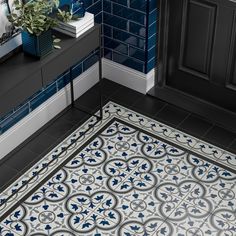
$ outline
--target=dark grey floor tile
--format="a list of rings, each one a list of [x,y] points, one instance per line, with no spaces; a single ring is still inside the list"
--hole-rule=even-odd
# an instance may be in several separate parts
[[[107,79],[103,79],[102,82],[102,94],[108,97],[117,92],[117,91],[123,86],[119,84]],[[98,95],[100,91],[98,90],[100,89],[99,86],[100,86],[98,82],[97,84],[92,87],[91,90],[91,91],[97,93]]]
[[[75,101],[75,106],[86,111],[93,112],[97,110],[99,108],[100,104],[100,98],[99,94],[95,93],[90,90],[84,94],[79,98]],[[102,99],[103,104],[105,104],[107,102],[108,98],[105,96],[103,96]]]
[[[58,140],[52,136],[49,135],[44,132],[42,132],[24,146],[26,149],[30,149],[29,150],[39,154],[45,153],[45,151],[48,151],[50,147],[52,147],[56,144],[56,140]]]
[[[186,117],[190,115],[190,113],[175,106],[167,104],[169,105],[166,106],[158,112],[157,113],[155,116],[156,119],[161,121],[162,122],[170,125],[174,127],[178,126]]]
[[[142,94],[138,92],[133,90],[126,87],[121,87],[116,93],[109,97],[109,99],[120,104],[128,107],[132,107],[133,104],[138,100],[143,97],[143,94]]]
[[[75,125],[81,122],[82,122],[88,118],[89,116],[88,114],[75,108],[73,108],[69,109],[64,115],[63,114],[61,118],[66,120],[74,124]]]
[[[0,167],[0,191],[2,191],[5,185],[9,182],[14,178],[16,177],[19,172],[17,170],[10,167],[5,164],[1,164]]]
[[[26,169],[34,163],[39,160],[39,156],[38,154],[31,151],[25,148],[23,148],[19,150],[11,155],[4,163],[5,164],[10,167],[16,170],[21,171],[25,170]]]
[[[199,138],[203,136],[213,125],[211,122],[209,122],[203,118],[192,114],[184,120],[177,128],[183,131]]]
[[[227,148],[233,141],[235,138],[236,140],[236,134],[229,131],[223,128],[217,126],[213,126],[204,136],[203,139],[211,143],[221,147],[223,148]]]
[[[236,154],[236,139],[234,139],[230,144],[228,147],[228,150],[233,153]]]
[[[146,115],[153,116],[166,105],[166,103],[158,99],[145,95],[144,94],[141,98],[136,101],[132,107],[132,109]]]
[[[56,139],[60,139],[64,137],[66,137],[67,134],[69,134],[74,126],[75,125],[71,122],[64,119],[60,117],[61,118],[59,118],[53,122],[50,126],[45,129],[45,133],[50,136],[52,136]]]

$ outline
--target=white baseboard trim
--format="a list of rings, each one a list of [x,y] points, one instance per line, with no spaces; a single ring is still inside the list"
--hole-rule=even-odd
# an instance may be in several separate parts
[[[141,93],[146,94],[154,85],[154,69],[152,70],[147,74],[145,74],[125,66],[112,61],[107,59],[103,58],[103,64],[102,62],[103,68],[103,77],[130,88],[135,90]]]
[[[0,160],[24,141],[63,110],[71,103],[70,94],[70,85],[68,85],[62,89],[41,105],[20,121],[7,131],[0,136]],[[74,95],[76,100],[79,97],[88,90],[95,84],[98,82],[99,75],[98,72],[98,63],[96,63],[86,71],[79,76],[74,80]]]

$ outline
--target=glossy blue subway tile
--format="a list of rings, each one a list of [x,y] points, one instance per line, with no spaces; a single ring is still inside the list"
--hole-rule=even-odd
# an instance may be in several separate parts
[[[142,61],[145,62],[145,51],[143,50],[138,49],[131,46],[129,48],[129,56]]]
[[[149,2],[149,12],[150,12],[157,8],[157,4],[159,0],[148,0]]]
[[[88,57],[83,61],[83,72],[87,70],[88,69],[98,61],[99,57],[99,52],[97,49],[95,52]]]
[[[84,6],[87,11],[88,8],[89,7],[94,3],[93,0],[85,0],[84,2]]]
[[[112,33],[112,27],[107,25],[103,24],[103,35],[108,37],[112,37],[113,36]]]
[[[140,11],[143,11],[145,14],[147,9],[147,1],[143,0],[130,0],[130,7],[134,9],[136,9]]]
[[[128,46],[125,44],[120,42],[107,37],[104,37],[104,47],[107,48],[114,50],[120,53],[128,55]]]
[[[150,72],[154,67],[155,69],[156,62],[156,58],[154,58],[148,62],[147,65],[146,73]]]
[[[114,61],[121,64],[131,68],[137,70],[141,72],[144,72],[144,63],[138,61],[134,59],[124,55],[119,54],[115,52],[113,52],[113,61]]]
[[[146,33],[146,27],[140,25],[132,22],[129,22],[129,32],[130,32],[139,36],[144,37],[145,37]]]
[[[30,109],[33,110],[35,109],[49,98],[57,92],[57,84],[55,80],[51,85],[48,86],[36,96],[30,101]]]
[[[102,22],[102,15],[103,15],[101,11],[99,14],[95,15],[95,23],[101,24]]]
[[[156,33],[157,25],[155,21],[154,23],[149,26],[148,29],[148,37],[150,37],[154,34]]]
[[[61,76],[57,79],[56,83],[57,81],[57,87],[58,91],[67,85],[70,81],[70,76],[69,71],[65,73],[63,73],[65,74]]]
[[[157,13],[157,9],[154,9],[151,13],[150,11],[148,18],[149,16],[149,23],[148,21],[149,26],[155,22],[157,21],[157,15],[158,17]]]
[[[128,1],[130,0],[109,0],[112,2],[120,4],[126,6],[128,6]]]
[[[156,55],[156,47],[154,46],[149,50],[148,51],[148,61],[155,57]]]
[[[109,13],[111,13],[111,1],[109,0],[103,0],[103,11]]]
[[[83,71],[82,64],[82,62],[78,64],[72,68],[72,77],[73,79],[80,75]]]
[[[137,47],[141,49],[144,49],[145,47],[145,39],[139,37],[129,33],[123,31],[118,29],[113,29],[113,38],[121,41],[130,45],[136,46]]]
[[[154,34],[150,37],[148,39],[148,50],[149,50],[154,46],[156,45],[157,41],[157,34],[156,33]]]
[[[100,1],[102,0],[98,1],[92,5],[87,8],[87,11],[95,15],[99,14],[102,10],[102,1]]]
[[[131,20],[135,22],[140,24],[145,25],[146,21],[146,15],[144,13],[136,11],[136,10],[125,7],[119,5],[114,3],[112,8],[112,12],[114,16],[115,15],[123,18],[127,20]]]
[[[6,131],[22,119],[29,114],[30,110],[29,105],[29,103],[26,103],[18,109],[13,113],[6,119],[5,119],[1,122],[0,123],[0,132],[3,133]]]
[[[103,56],[107,59],[112,60],[112,50],[105,48],[103,50]]]
[[[104,12],[103,17],[103,23],[104,23],[111,26],[121,29],[125,31],[128,31],[129,23],[128,21],[122,18],[108,14]]]

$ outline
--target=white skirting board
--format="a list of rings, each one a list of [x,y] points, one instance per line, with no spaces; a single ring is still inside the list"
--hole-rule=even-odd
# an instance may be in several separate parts
[[[1,159],[19,145],[39,129],[57,115],[71,103],[70,90],[70,85],[68,85],[62,89],[33,111],[7,131],[0,136],[0,159]],[[98,63],[96,63],[86,71],[79,76],[74,80],[74,92],[75,100],[88,90],[95,84],[98,82]]]
[[[146,94],[154,85],[154,79],[155,75],[154,73],[155,69],[151,70],[148,74],[145,74],[125,66],[112,61],[107,59],[103,58],[103,77],[113,81],[135,90],[141,93]]]
[[[39,129],[53,118],[64,109],[71,103],[70,96],[70,85],[68,85],[62,89],[41,105],[7,131],[0,136],[0,159],[1,159],[24,141],[33,134]],[[147,74],[142,73],[119,64],[109,60],[103,58],[102,65],[103,63],[103,78],[109,79],[117,83],[121,84],[144,94],[150,89],[154,86],[154,70],[153,70]],[[98,82],[98,62],[86,71],[75,79],[74,84],[75,100],[88,90],[95,84]]]

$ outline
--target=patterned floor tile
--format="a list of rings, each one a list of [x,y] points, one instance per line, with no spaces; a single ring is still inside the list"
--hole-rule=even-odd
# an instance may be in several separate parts
[[[235,211],[236,199],[236,175],[229,171],[216,165],[218,161],[222,164],[234,166],[235,158],[225,151],[137,113],[113,103],[108,103],[103,110],[104,118],[86,133],[86,128],[90,127],[97,120],[92,118],[66,139],[3,193],[0,199],[1,204],[0,209],[2,214],[25,195],[27,199],[23,202],[4,219],[0,223],[0,236],[6,236],[76,236],[173,236],[202,236],[206,235],[229,236],[235,235],[236,215]],[[8,201],[3,201],[12,193],[13,197]],[[34,188],[34,193],[29,196],[29,192]],[[39,187],[35,191],[36,183]],[[69,146],[68,150],[64,150]],[[59,155],[63,150],[63,154]]]
[[[197,153],[213,160],[216,160],[220,158],[223,154],[223,150],[218,147],[215,146],[208,143],[202,141],[198,141],[193,147],[192,150]]]
[[[171,142],[176,143],[176,144],[186,148],[189,149],[193,148],[199,141],[198,139],[194,137],[182,132],[178,130],[174,130],[176,131],[170,132],[172,133],[168,136],[171,141]]]
[[[227,152],[224,152],[222,156],[219,159],[220,162],[225,165],[229,167],[229,168],[236,169],[236,154],[231,153]]]
[[[216,215],[214,214],[209,215],[209,216],[201,226],[199,229],[199,232],[197,236],[232,236],[236,235],[236,225],[234,224],[229,220],[224,220],[224,218],[218,217],[218,212]],[[223,214],[228,218],[227,214],[229,213],[227,211],[223,211]]]
[[[198,231],[199,228],[208,217],[210,213],[197,207],[185,201],[182,201],[174,210],[169,216],[166,221],[167,222],[172,226],[172,234],[170,235],[183,236],[192,236],[197,235]]]

